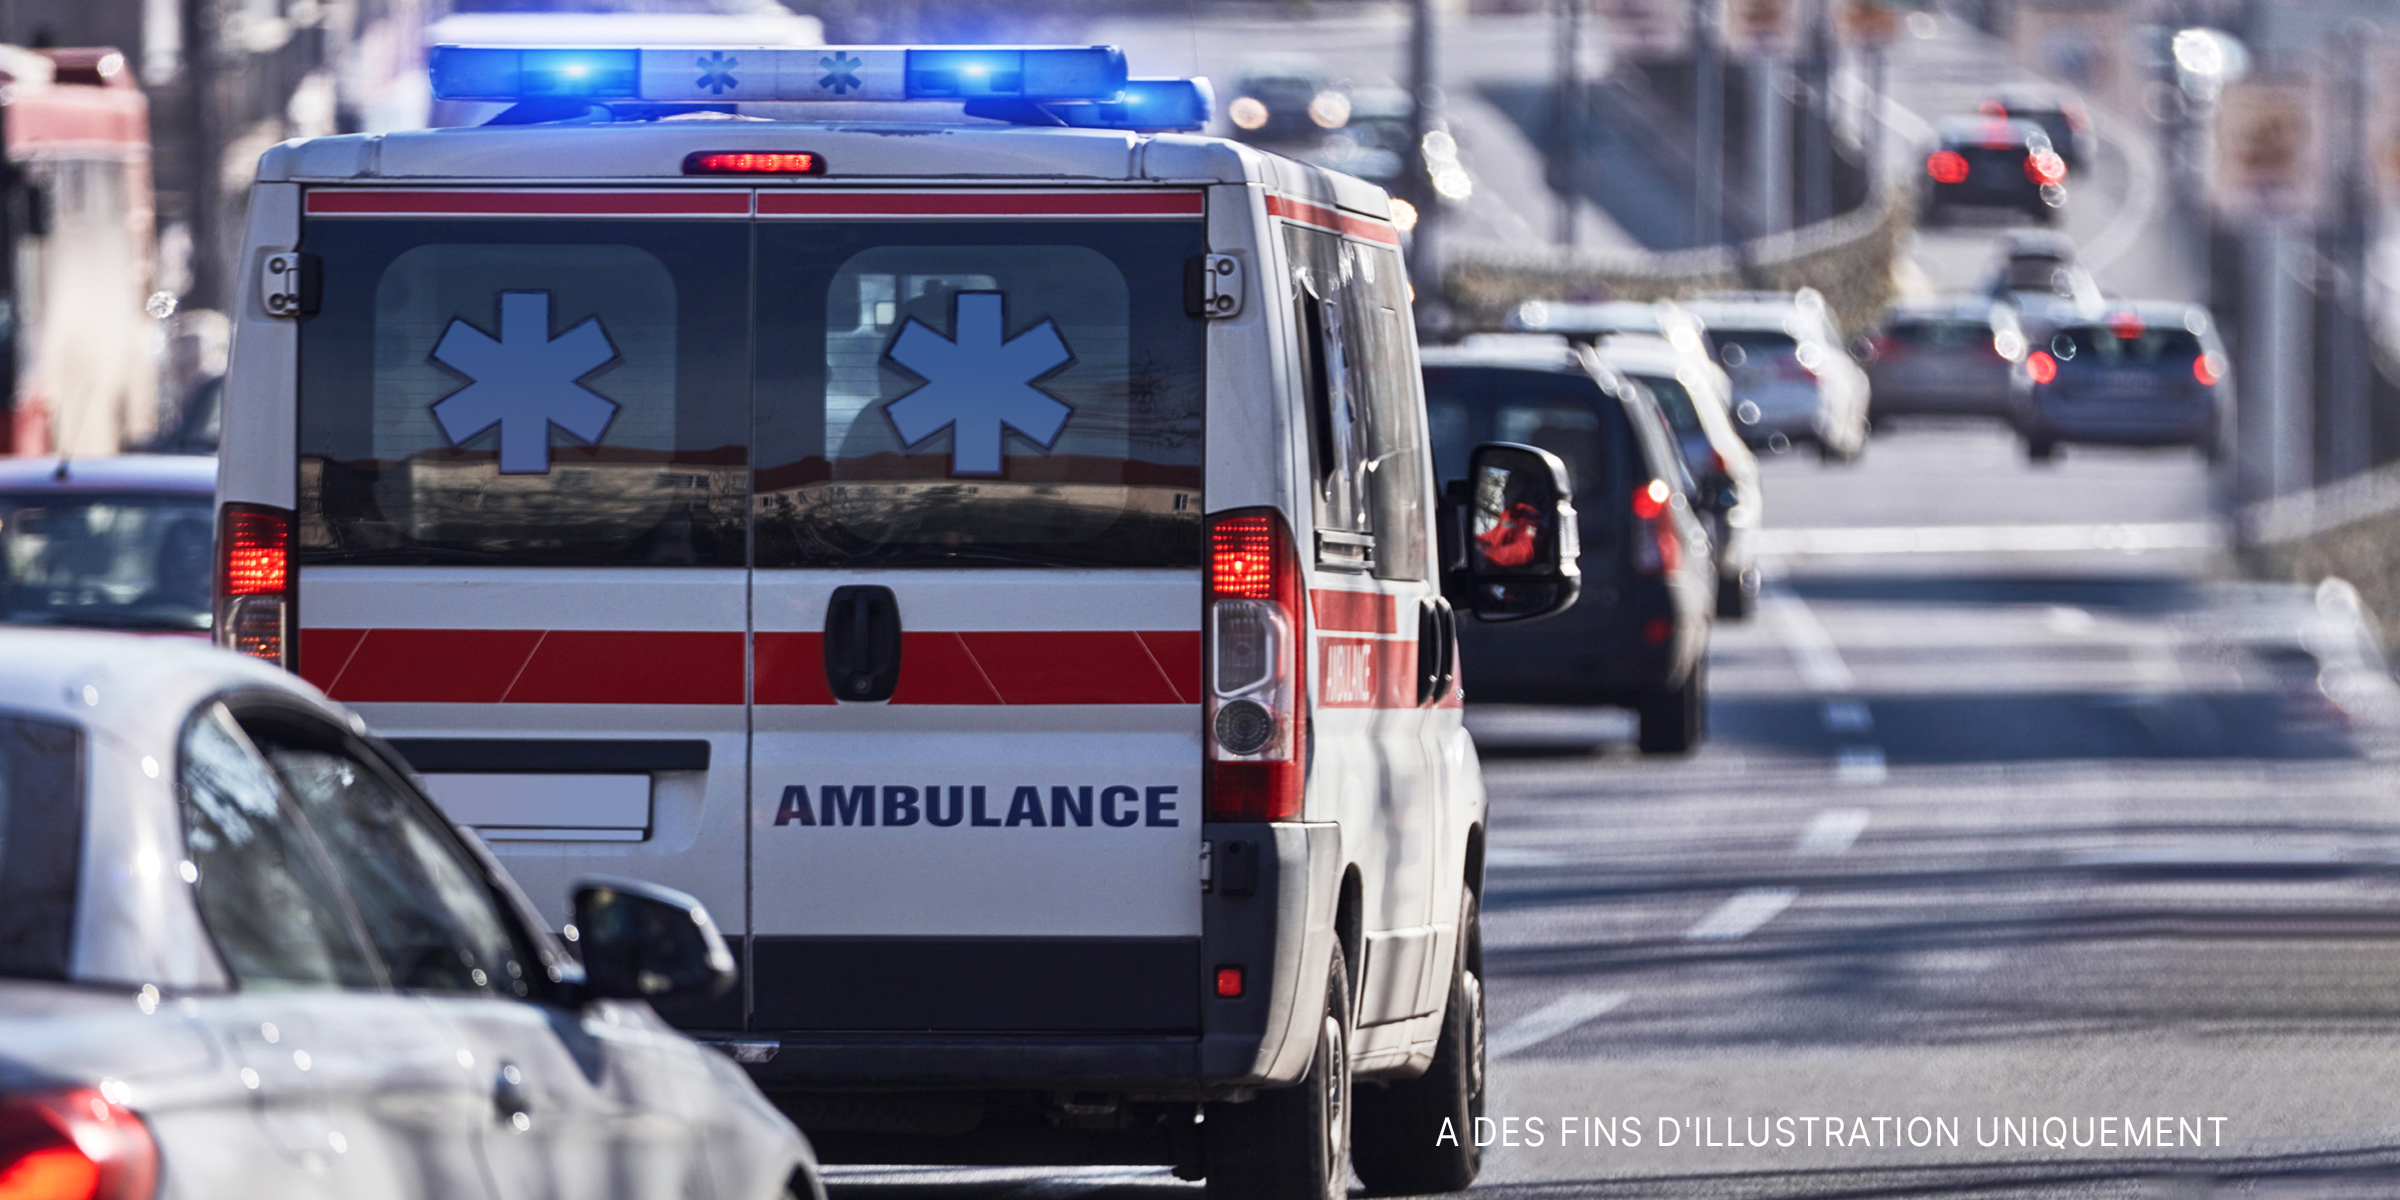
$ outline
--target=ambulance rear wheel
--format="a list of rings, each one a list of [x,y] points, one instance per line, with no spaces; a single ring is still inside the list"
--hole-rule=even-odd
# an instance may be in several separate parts
[[[1312,1062],[1304,1077],[1294,1086],[1259,1092],[1249,1103],[1211,1103],[1203,1126],[1207,1195],[1213,1200],[1344,1200],[1348,1193],[1351,1091],[1350,1057],[1351,997],[1343,952],[1337,943],[1332,953],[1324,1009]]]
[[[1358,1091],[1352,1160],[1369,1196],[1400,1196],[1455,1192],[1469,1187],[1480,1172],[1480,1152],[1474,1132],[1485,1107],[1484,1035],[1479,908],[1475,896],[1469,892],[1461,928],[1462,948],[1432,1064],[1424,1076],[1383,1087],[1366,1086]]]

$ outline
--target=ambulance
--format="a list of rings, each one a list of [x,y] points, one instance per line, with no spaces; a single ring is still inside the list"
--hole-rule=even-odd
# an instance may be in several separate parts
[[[438,98],[511,105],[480,127],[313,139],[268,151],[251,195],[223,423],[217,637],[286,667],[372,722],[562,926],[570,882],[589,874],[650,878],[699,896],[738,948],[743,984],[720,1001],[658,1007],[738,1060],[835,1163],[1166,1163],[1225,1197],[1341,1197],[1354,1170],[1378,1194],[1452,1190],[1474,1178],[1483,1087],[1479,934],[1485,802],[1455,672],[1455,621],[1537,619],[1575,601],[1575,523],[1557,459],[1527,446],[1479,446],[1464,481],[1432,478],[1407,282],[1386,195],[1360,182],[1208,136],[1206,81],[1132,79],[1114,47],[542,48],[440,46],[430,64]]]

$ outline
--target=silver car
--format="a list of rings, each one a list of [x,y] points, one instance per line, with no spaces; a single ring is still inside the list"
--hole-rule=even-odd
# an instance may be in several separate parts
[[[743,1200],[822,1194],[809,1144],[726,1057],[671,1030],[645,1001],[726,987],[734,962],[703,909],[684,895],[638,883],[588,880],[576,893],[577,963],[475,841],[439,817],[400,764],[354,717],[286,673],[197,642],[84,631],[0,630],[0,1177],[77,1184],[42,1196],[399,1198],[704,1197]]]
[[[1685,309],[1698,318],[1734,386],[1734,415],[1745,442],[1781,451],[1800,441],[1813,443],[1827,460],[1849,461],[1862,452],[1868,433],[1869,381],[1845,347],[1821,295],[1805,287],[1796,293],[1733,293],[1686,302]]]
[[[2028,346],[2016,309],[1998,302],[1970,295],[1896,304],[1879,331],[1869,337],[1866,370],[1871,382],[1873,418],[1880,430],[1887,418],[1903,415],[1968,415],[2006,419],[2010,414],[2011,367]]]

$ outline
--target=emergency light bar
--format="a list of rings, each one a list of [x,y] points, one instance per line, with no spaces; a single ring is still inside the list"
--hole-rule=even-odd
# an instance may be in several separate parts
[[[721,104],[747,102],[998,100],[1029,102],[1119,102],[1128,92],[1125,56],[1117,47],[813,47],[544,48],[440,45],[430,51],[432,94],[443,100],[501,102],[574,100]]]
[[[1213,111],[1213,89],[1207,78],[1173,79],[1130,79],[1120,100],[1091,103],[1058,104],[1046,110],[1071,127],[1142,131],[1165,130],[1200,130],[1206,128]]]

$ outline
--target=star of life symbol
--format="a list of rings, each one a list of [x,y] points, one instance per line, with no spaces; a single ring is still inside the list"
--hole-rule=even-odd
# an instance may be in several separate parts
[[[554,424],[586,442],[598,443],[620,406],[578,382],[618,357],[597,316],[588,319],[556,338],[550,337],[551,294],[547,292],[504,292],[500,294],[500,336],[496,341],[462,319],[453,319],[431,354],[432,359],[469,377],[472,382],[432,405],[430,410],[453,445],[460,445],[495,425],[500,427],[499,471],[504,474],[546,474],[550,468],[549,427]]]
[[[820,58],[820,65],[827,73],[818,82],[819,89],[831,89],[836,96],[844,95],[846,91],[864,87],[856,73],[864,60],[856,56],[846,56],[838,51],[834,54]]]
[[[739,65],[739,59],[717,52],[708,57],[699,58],[695,64],[703,73],[696,81],[696,86],[706,88],[716,95],[738,87],[738,81],[730,72]]]
[[[1012,427],[1047,451],[1054,445],[1073,408],[1032,385],[1074,360],[1051,319],[1012,338],[1003,341],[1003,294],[996,292],[959,292],[954,299],[953,337],[947,339],[911,317],[885,356],[927,382],[887,405],[886,411],[906,446],[914,447],[947,427],[952,429],[954,475],[998,475],[1002,470],[1003,426]]]

